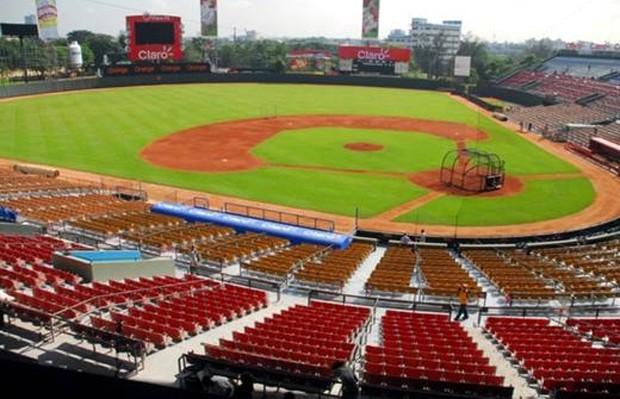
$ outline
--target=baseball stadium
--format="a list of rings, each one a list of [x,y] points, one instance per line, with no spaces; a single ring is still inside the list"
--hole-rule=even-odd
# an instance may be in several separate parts
[[[81,396],[92,393],[143,398],[237,397],[242,398],[620,398],[620,233],[620,56],[557,51],[545,58],[507,71],[495,79],[468,84],[470,57],[456,56],[453,75],[426,79],[404,76],[417,51],[376,44],[379,0],[363,0],[363,43],[339,45],[331,73],[304,73],[308,60],[323,62],[334,54],[324,49],[294,50],[286,73],[239,67],[220,71],[213,62],[183,62],[181,18],[167,15],[127,15],[128,61],[102,66],[96,75],[32,81],[0,85],[0,351],[6,381],[22,393]],[[3,35],[20,43],[34,31],[31,25],[1,24]],[[203,13],[203,36],[215,35]],[[200,0],[202,7],[217,7],[215,0]],[[24,383],[31,374],[38,384]]]

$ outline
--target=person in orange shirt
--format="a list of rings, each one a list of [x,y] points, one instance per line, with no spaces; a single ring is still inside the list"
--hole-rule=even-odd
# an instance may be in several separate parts
[[[458,291],[459,309],[455,317],[454,321],[459,321],[460,317],[463,316],[462,320],[468,319],[467,305],[469,300],[469,292],[468,288],[466,284],[462,284],[459,288]]]

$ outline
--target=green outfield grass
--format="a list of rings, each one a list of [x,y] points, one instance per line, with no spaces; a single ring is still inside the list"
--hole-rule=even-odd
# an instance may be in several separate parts
[[[506,162],[508,172],[516,175],[573,173],[577,171],[572,165],[545,152],[512,131],[455,101],[443,93],[377,88],[295,85],[243,84],[211,84],[207,85],[177,85],[127,88],[71,93],[44,97],[26,98],[0,103],[0,157],[92,172],[337,214],[350,215],[356,207],[362,210],[362,217],[372,216],[423,195],[425,190],[412,185],[403,177],[382,177],[375,175],[270,167],[239,173],[210,173],[184,172],[162,168],[143,162],[138,155],[152,141],[177,131],[214,122],[281,115],[323,114],[395,116],[459,122],[485,130],[492,138],[472,142],[468,145],[498,153]],[[429,135],[365,130],[315,128],[281,133],[255,149],[255,153],[271,163],[374,171],[405,172],[438,168],[446,148],[453,148],[449,141]],[[512,204],[527,209],[534,219],[559,217],[578,211],[591,202],[594,195],[591,188],[584,194],[567,187],[563,192],[563,201],[570,205],[538,211],[527,202]],[[377,143],[385,146],[384,151],[364,153],[348,151],[341,146],[347,141]],[[484,223],[494,225],[521,223],[523,217],[500,211]],[[428,216],[426,223],[446,223],[439,208],[436,216]],[[208,157],[218,149],[198,148],[195,156]],[[492,199],[500,203],[509,199]],[[448,214],[451,205],[444,205]],[[427,206],[443,207],[434,203]]]

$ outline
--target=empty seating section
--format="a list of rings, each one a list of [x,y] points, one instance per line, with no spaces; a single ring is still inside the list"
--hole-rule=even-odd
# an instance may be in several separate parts
[[[226,235],[218,239],[201,243],[197,243],[195,246],[199,253],[201,260],[209,263],[223,265],[229,265],[238,262],[249,261],[253,258],[269,254],[275,251],[283,249],[290,245],[290,242],[286,239],[268,236],[261,233],[243,233]]]
[[[571,128],[567,136],[567,141],[584,147],[588,147],[591,137],[600,137],[612,142],[620,144],[620,124],[616,123],[606,125],[598,125],[590,127]]]
[[[144,202],[139,201],[127,202],[110,195],[94,194],[86,194],[84,195],[48,196],[40,197],[16,198],[7,199],[0,201],[0,205],[14,209],[23,217],[30,220],[37,221],[48,224],[79,219],[87,216],[120,213],[130,211],[145,211],[151,207]]]
[[[7,303],[11,313],[26,320],[49,324],[56,318],[71,320],[71,329],[82,335],[91,334],[94,341],[101,341],[102,334],[110,338],[119,332],[117,322],[121,323],[123,333],[126,338],[146,342],[148,348],[160,348],[267,306],[268,302],[266,292],[222,283],[187,274],[184,278],[162,277],[117,280],[80,284],[77,276],[42,263],[42,259],[49,259],[52,250],[72,247],[62,241],[47,237],[0,236],[0,284],[15,300]],[[86,313],[90,323],[79,323]],[[13,248],[19,248],[20,253],[14,253]]]
[[[306,263],[302,268],[295,272],[294,277],[299,282],[322,285],[338,288],[342,288],[346,283],[355,271],[374,250],[374,245],[365,243],[352,243],[347,249],[330,251],[322,258],[315,262]]]
[[[524,131],[528,129],[530,122],[532,125],[530,130],[542,133],[546,131],[547,133],[564,128],[568,124],[589,124],[604,121],[610,118],[608,114],[599,110],[573,103],[563,103],[554,105],[544,106],[544,105],[529,107],[515,108],[507,112],[509,119],[514,122],[523,126]]]
[[[567,321],[567,325],[575,328],[582,334],[590,335],[596,339],[620,346],[620,319],[599,318],[595,319],[591,318],[580,318],[578,319],[572,318]]]
[[[280,370],[288,374],[298,374],[330,379],[330,366],[337,360],[347,361],[353,358],[356,346],[356,337],[368,326],[370,310],[366,308],[314,301],[309,305],[295,305],[260,322],[256,322],[254,327],[247,327],[241,332],[234,332],[231,339],[220,339],[220,345],[205,344],[205,356],[218,361],[223,361],[233,364],[244,364],[250,367],[260,366],[268,372]]]
[[[527,254],[521,251],[505,251],[511,262],[521,265],[526,268],[533,270],[535,274],[548,281],[552,281],[559,298],[563,294],[569,294],[573,297],[578,298],[606,298],[611,295],[612,291],[609,284],[602,284],[601,280],[574,267],[540,257],[533,253]]]
[[[18,289],[25,286],[31,288],[40,287],[45,283],[55,286],[65,283],[70,284],[75,284],[81,281],[80,277],[72,273],[51,267],[52,252],[59,250],[74,249],[82,247],[75,244],[71,244],[51,237],[43,236],[36,236],[30,237],[14,235],[0,235],[0,286],[9,289]]]
[[[478,287],[476,281],[454,260],[450,254],[443,249],[419,248],[419,254],[421,261],[419,265],[420,269],[420,276],[424,284],[423,291],[424,295],[456,297],[458,294],[458,289],[461,284],[466,284],[470,293],[470,298],[478,298],[483,294],[482,289]]]
[[[596,94],[610,98],[617,98],[620,93],[619,85],[613,81],[606,82],[594,79],[557,73],[535,72],[523,70],[499,82],[499,86],[522,90],[545,96],[550,96],[569,101],[573,101]]]
[[[533,269],[525,267],[513,261],[503,253],[500,253],[493,250],[477,250],[469,249],[463,252],[463,256],[473,263],[504,295],[509,296],[515,301],[522,300],[548,300],[556,296],[555,290],[552,282],[545,279],[536,273]]]
[[[301,267],[303,263],[308,262],[322,254],[322,252],[329,248],[311,244],[301,244],[290,246],[256,259],[245,261],[240,263],[241,268],[246,270],[249,274],[255,274],[261,276],[281,279],[294,270],[294,268]]]
[[[108,332],[118,332],[119,324],[123,335],[146,342],[147,351],[156,348],[162,349],[169,345],[267,306],[268,302],[265,292],[227,284],[220,284],[208,279],[187,275],[182,279],[167,277],[156,277],[152,279],[126,280],[122,282],[110,282],[109,289],[100,284],[96,288],[113,292],[119,289],[130,289],[134,286],[133,291],[123,291],[116,295],[121,298],[125,298],[126,309],[112,308],[109,312],[102,310],[99,315],[90,315],[90,322],[92,326]]]
[[[614,292],[618,292],[620,287],[620,271],[617,266],[620,255],[620,239],[599,244],[583,245],[574,247],[538,249],[534,252],[541,256],[580,270],[584,273],[602,280],[602,284],[610,286]]]
[[[366,284],[366,288],[368,292],[372,292],[376,291],[403,294],[417,294],[417,288],[412,286],[411,282],[416,264],[417,258],[413,252],[411,247],[389,246],[372,273]]]
[[[545,78],[546,74],[540,72],[536,72],[527,70],[523,70],[513,74],[499,82],[500,86],[518,89],[522,88],[524,86],[528,86],[536,83],[540,80]]]
[[[614,96],[607,96],[587,104],[589,106],[598,109],[604,112],[607,112],[611,114],[616,115],[620,114],[620,95]],[[615,83],[620,86],[620,81]],[[616,139],[615,142],[619,142]]]
[[[89,185],[71,183],[57,179],[34,175],[18,173],[13,171],[3,170],[0,169],[0,198],[8,198],[26,193],[36,193],[51,195],[66,195],[72,193],[93,192],[97,189]]]
[[[498,342],[502,344],[521,365],[525,369],[537,380],[544,391],[550,391],[554,389],[580,390],[583,385],[594,391],[597,385],[604,390],[604,384],[611,383],[616,384],[620,383],[620,348],[613,348],[595,347],[588,341],[559,325],[551,325],[547,319],[527,319],[500,317],[489,317],[486,322],[485,328]]]
[[[199,223],[183,223],[173,226],[164,226],[148,227],[141,230],[126,231],[121,234],[122,239],[141,248],[159,249],[176,247],[180,249],[189,249],[193,243],[216,239],[223,236],[234,234],[234,229],[226,227],[209,224]]]
[[[410,389],[423,389],[428,381],[443,381],[447,383],[461,383],[502,386],[504,378],[497,375],[495,369],[460,324],[451,322],[447,314],[429,314],[388,310],[382,320],[382,346],[367,345],[363,377],[364,384]]]
[[[611,58],[591,58],[563,56],[556,56],[547,60],[541,65],[540,69],[548,73],[557,73],[579,77],[597,78],[611,73],[620,71],[620,60]]]
[[[70,222],[71,226],[75,229],[84,230],[105,236],[116,235],[129,231],[141,230],[169,226],[178,226],[186,222],[182,219],[162,214],[154,213],[144,209],[136,211],[119,214],[106,214],[102,216],[91,217],[86,219],[76,220]]]
[[[543,95],[552,95],[566,100],[573,101],[594,94],[600,94],[614,96],[618,95],[617,86],[611,83],[586,78],[569,76],[570,75],[551,74],[542,79],[539,85],[530,90]]]
[[[588,107],[605,113],[609,116],[620,114],[620,80],[618,76],[620,64],[617,59],[587,58],[556,56],[546,61],[534,71],[528,70],[522,70],[499,81],[498,86],[526,91],[539,95],[551,97],[571,102],[578,100],[586,101]],[[583,121],[575,120],[568,123],[584,123]]]

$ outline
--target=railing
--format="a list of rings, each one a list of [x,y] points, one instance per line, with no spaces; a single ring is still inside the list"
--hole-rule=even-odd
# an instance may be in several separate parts
[[[305,227],[332,232],[335,230],[335,223],[333,220],[311,217],[306,215],[279,211],[239,204],[231,203],[224,203],[223,211],[227,213],[240,215],[263,220],[267,220],[301,227]]]
[[[561,308],[548,306],[531,306],[489,307],[483,306],[478,313],[478,325],[481,325],[482,318],[492,316],[531,317],[545,317],[549,318],[556,317],[571,317],[576,316],[598,318],[603,314],[612,315],[616,315],[620,311],[620,307],[610,306],[583,306],[565,307]]]

